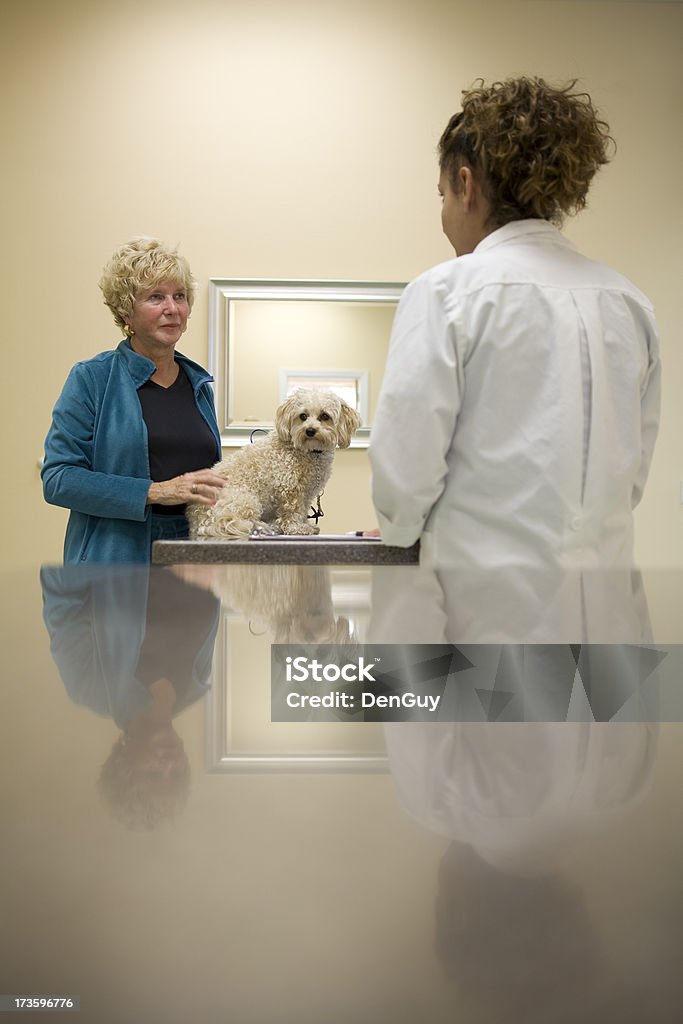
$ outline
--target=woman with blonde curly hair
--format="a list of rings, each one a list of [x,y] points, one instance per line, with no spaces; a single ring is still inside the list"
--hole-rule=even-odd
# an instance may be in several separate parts
[[[458,257],[426,272],[409,285],[400,301],[370,447],[374,500],[384,541],[406,547],[420,538],[423,561],[480,569],[504,566],[610,566],[629,562],[632,549],[632,510],[642,495],[658,427],[660,377],[656,323],[649,299],[620,274],[581,255],[558,230],[564,216],[583,209],[594,173],[607,162],[612,139],[588,96],[571,85],[555,89],[541,79],[524,77],[465,90],[461,110],[451,118],[439,142],[442,226]]]
[[[186,327],[194,299],[194,283],[186,258],[154,239],[139,237],[118,248],[104,270],[100,285],[106,303],[126,337],[117,347],[73,366],[53,412],[53,420],[46,442],[42,475],[45,500],[71,510],[64,546],[64,563],[149,562],[152,540],[186,537],[185,503],[213,504],[225,482],[209,469],[222,456],[210,377],[206,370],[175,350]]]

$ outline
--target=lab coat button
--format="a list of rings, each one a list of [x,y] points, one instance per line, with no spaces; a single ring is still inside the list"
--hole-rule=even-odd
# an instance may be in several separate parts
[[[576,516],[572,518],[570,524],[570,528],[574,531],[578,531],[581,529],[583,522],[582,518],[580,516]]]

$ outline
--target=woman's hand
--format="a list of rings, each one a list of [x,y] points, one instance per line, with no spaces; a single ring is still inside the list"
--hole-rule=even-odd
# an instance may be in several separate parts
[[[184,474],[163,482],[153,482],[148,490],[147,504],[175,505],[186,504],[197,504],[211,506],[215,504],[225,483],[225,479],[210,469],[205,469]]]

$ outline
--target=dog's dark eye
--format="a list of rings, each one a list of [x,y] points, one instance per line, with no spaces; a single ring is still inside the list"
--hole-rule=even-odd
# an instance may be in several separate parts
[[[308,418],[306,413],[301,413],[299,417],[299,418],[302,422],[306,420]]]
[[[323,412],[322,414],[321,412],[319,419],[322,421],[326,421],[330,419],[330,415],[325,412]]]

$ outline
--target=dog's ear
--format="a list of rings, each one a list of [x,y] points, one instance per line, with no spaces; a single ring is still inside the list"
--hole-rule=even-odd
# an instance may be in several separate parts
[[[341,407],[338,428],[338,447],[343,448],[348,448],[350,444],[352,436],[361,424],[361,419],[357,412],[353,409],[344,401],[340,400]]]
[[[278,436],[281,441],[286,444],[291,443],[291,422],[296,402],[295,396],[291,394],[277,409],[275,415],[275,428]]]

